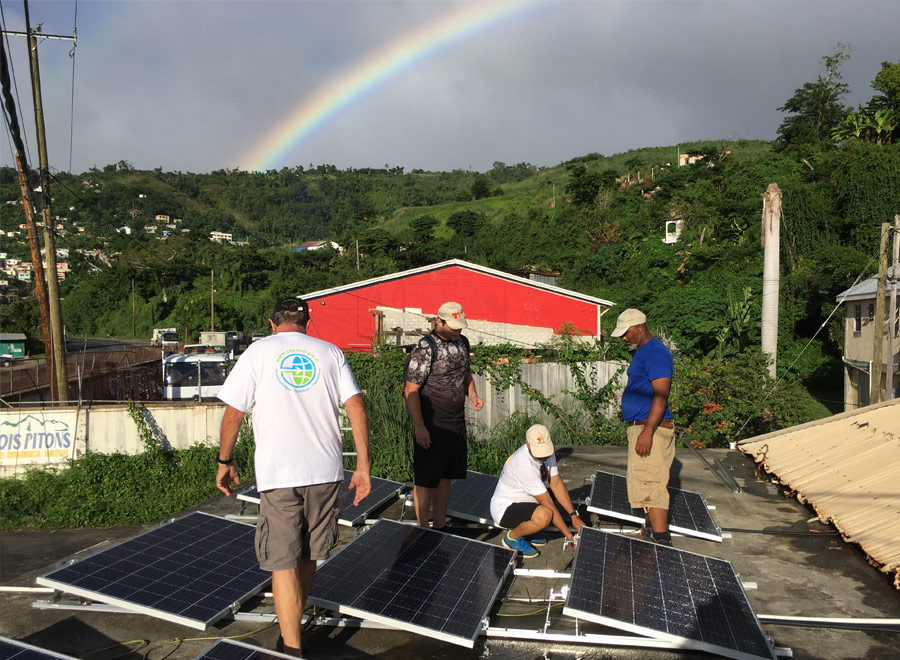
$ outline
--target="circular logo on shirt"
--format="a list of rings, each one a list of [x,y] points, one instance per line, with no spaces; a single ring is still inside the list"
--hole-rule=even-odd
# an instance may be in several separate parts
[[[292,351],[281,355],[278,369],[278,373],[281,383],[292,391],[301,392],[305,391],[317,383],[320,371],[316,357],[303,351]]]

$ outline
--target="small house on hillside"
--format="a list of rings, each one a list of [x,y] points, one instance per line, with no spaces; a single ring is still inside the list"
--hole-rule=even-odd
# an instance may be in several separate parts
[[[329,247],[341,253],[343,252],[341,247],[335,241],[312,241],[308,242],[305,242],[299,245],[295,250],[296,252],[309,251],[314,251]]]
[[[875,319],[875,307],[877,288],[877,277],[872,277],[837,295],[837,301],[846,303],[843,353],[844,375],[844,410],[851,410],[870,404],[873,387],[879,387],[882,393],[882,399],[897,397],[900,393],[900,374],[898,370],[898,356],[900,352],[900,340],[898,336],[900,325],[896,311],[892,324],[883,319],[879,324]],[[882,333],[883,341],[882,382],[874,385],[870,379],[874,350],[874,338],[877,331]],[[893,284],[889,277],[885,291],[885,314],[889,315],[889,297]],[[886,396],[887,369],[892,369],[893,392],[890,397]],[[893,353],[889,352],[889,331],[894,334]]]
[[[303,295],[310,308],[309,334],[333,343],[345,350],[371,350],[372,346],[384,342],[410,346],[433,328],[439,306],[446,301],[456,301],[463,306],[469,326],[464,332],[472,345],[509,343],[531,347],[548,341],[566,327],[586,336],[600,335],[602,315],[615,303],[460,260],[451,260],[427,266]]]

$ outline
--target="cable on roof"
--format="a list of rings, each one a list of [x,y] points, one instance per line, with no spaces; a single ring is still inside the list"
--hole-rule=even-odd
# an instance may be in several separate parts
[[[840,535],[840,532],[834,531],[823,531],[819,532],[814,530],[801,531],[785,530],[769,530],[753,529],[731,528],[722,527],[721,531],[733,533],[741,533],[771,535],[798,536],[827,536]]]

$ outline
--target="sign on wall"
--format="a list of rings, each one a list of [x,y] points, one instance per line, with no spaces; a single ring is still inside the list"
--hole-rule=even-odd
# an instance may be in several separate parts
[[[68,458],[72,457],[75,439],[76,412],[55,411],[48,414],[27,413],[20,417],[10,415],[4,416],[0,422],[0,466],[7,467],[30,464],[41,465],[64,463]]]

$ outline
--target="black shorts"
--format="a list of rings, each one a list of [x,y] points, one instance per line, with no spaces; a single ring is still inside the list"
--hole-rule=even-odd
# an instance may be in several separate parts
[[[531,520],[534,512],[540,503],[536,502],[520,502],[514,503],[507,507],[498,524],[503,528],[512,529],[524,522]]]
[[[428,429],[432,445],[426,450],[413,440],[413,451],[414,484],[421,487],[436,488],[442,479],[465,479],[467,471],[467,439],[465,429],[456,431],[449,429],[432,427]]]

